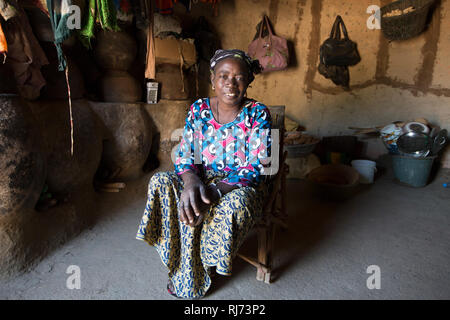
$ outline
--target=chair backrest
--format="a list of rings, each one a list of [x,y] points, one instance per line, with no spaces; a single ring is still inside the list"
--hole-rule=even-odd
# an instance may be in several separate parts
[[[270,179],[274,178],[274,176],[278,173],[280,166],[282,162],[283,154],[284,150],[283,145],[285,127],[284,123],[285,117],[285,105],[277,105],[275,106],[268,106],[271,115],[272,121],[272,129],[276,129],[277,131],[272,130],[272,147],[271,151],[272,153],[268,177]]]
[[[278,105],[276,106],[268,106],[272,119],[272,128],[277,129],[284,129],[285,111],[285,106],[283,105]]]

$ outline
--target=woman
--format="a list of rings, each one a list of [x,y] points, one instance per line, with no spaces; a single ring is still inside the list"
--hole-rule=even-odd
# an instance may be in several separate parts
[[[212,98],[199,99],[190,107],[175,163],[175,172],[159,172],[152,177],[149,184],[147,205],[136,238],[145,241],[156,248],[163,262],[169,270],[168,292],[174,296],[185,298],[199,298],[204,296],[211,284],[210,275],[214,266],[217,273],[224,275],[231,275],[232,261],[250,228],[261,213],[266,190],[261,182],[264,174],[264,165],[269,157],[271,119],[267,107],[260,103],[246,98],[246,90],[260,69],[259,63],[253,60],[240,50],[217,50],[211,61],[211,83],[216,96]]]

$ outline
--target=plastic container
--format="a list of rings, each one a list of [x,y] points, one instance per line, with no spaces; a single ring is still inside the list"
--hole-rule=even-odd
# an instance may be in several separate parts
[[[376,167],[376,162],[368,160],[352,160],[351,163],[352,167],[356,169],[360,175],[359,182],[363,184],[369,184],[373,183],[374,179],[374,175],[377,170]]]
[[[427,185],[432,167],[434,161],[436,156],[427,157],[423,158],[419,158],[406,156],[392,155],[392,159],[394,175],[396,179],[400,182],[409,186],[416,187],[423,187]]]

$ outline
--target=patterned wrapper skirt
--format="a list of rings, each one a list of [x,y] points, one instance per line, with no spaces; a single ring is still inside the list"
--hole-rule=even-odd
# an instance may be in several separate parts
[[[214,265],[217,273],[224,275],[231,275],[232,269],[232,261],[250,229],[261,214],[263,200],[267,193],[265,186],[262,182],[258,188],[243,187],[232,190],[223,196],[218,203],[210,207],[202,223],[195,227],[185,225],[179,221],[177,205],[183,188],[183,180],[174,172],[158,172],[150,180],[148,188],[148,198],[145,210],[136,236],[137,240],[142,240],[155,247],[160,256],[162,261],[168,268],[169,278],[172,282],[177,296],[184,298],[200,298],[204,296],[211,284],[210,271]],[[206,184],[219,182],[225,177],[224,173],[206,170],[203,180]]]

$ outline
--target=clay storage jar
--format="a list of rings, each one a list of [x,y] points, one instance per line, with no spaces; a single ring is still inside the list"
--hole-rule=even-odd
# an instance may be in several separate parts
[[[39,198],[44,186],[46,173],[45,158],[40,146],[41,144],[40,133],[35,120],[31,112],[25,103],[16,95],[0,94],[0,217],[23,208],[34,208]]]
[[[100,82],[100,91],[103,101],[108,102],[137,102],[141,100],[142,94],[142,90],[139,82],[128,73],[130,67],[136,57],[137,51],[136,41],[127,33],[122,31],[118,32],[102,30],[97,36],[97,44],[95,50],[95,58],[98,65],[103,69],[105,73]]]

